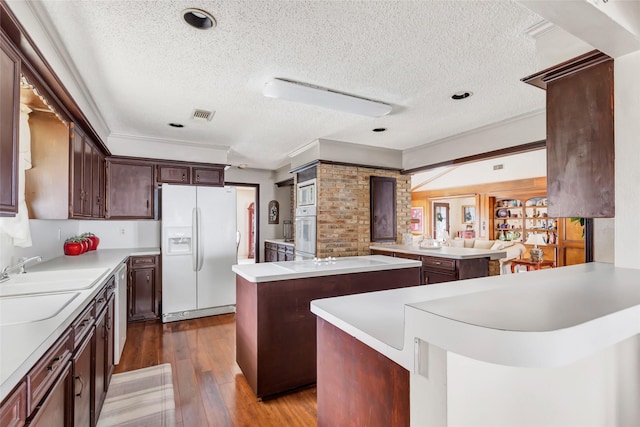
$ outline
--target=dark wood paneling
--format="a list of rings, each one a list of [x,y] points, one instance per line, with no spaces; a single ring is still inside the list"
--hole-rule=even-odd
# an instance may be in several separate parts
[[[317,369],[318,427],[359,427],[363,426],[374,427],[401,427],[410,425],[410,376],[408,371],[386,357],[322,319],[317,318],[318,360]]]
[[[403,269],[269,282],[254,284],[237,275],[236,281],[237,313],[237,361],[257,396],[261,397],[273,395],[315,383],[316,376],[316,336],[315,317],[309,309],[311,301],[315,299],[418,285],[420,281],[420,268]]]
[[[371,242],[396,241],[397,232],[396,209],[396,178],[372,176],[370,178],[370,206]]]
[[[18,155],[19,151],[18,142],[19,102],[20,58],[0,33],[0,160],[0,216],[14,216],[18,210]]]
[[[613,60],[609,60],[547,83],[547,170],[549,210],[549,217],[613,217],[615,213],[614,180]]]

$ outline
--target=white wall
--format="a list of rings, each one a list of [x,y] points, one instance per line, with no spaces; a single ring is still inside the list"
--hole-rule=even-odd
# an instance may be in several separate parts
[[[99,248],[105,249],[122,248],[156,248],[161,246],[160,238],[161,226],[160,221],[146,220],[132,220],[128,221],[79,221],[78,228],[78,233],[92,232],[100,238],[100,243]]]
[[[614,65],[615,92],[614,96],[615,126],[615,216],[615,265],[621,267],[640,268],[640,248],[636,224],[640,210],[640,192],[638,188],[640,181],[640,145],[637,140],[640,133],[640,87],[637,80],[640,73],[640,51],[616,59]]]

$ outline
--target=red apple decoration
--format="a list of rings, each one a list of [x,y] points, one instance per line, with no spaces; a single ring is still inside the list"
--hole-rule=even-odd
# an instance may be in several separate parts
[[[100,239],[95,235],[92,233],[89,232],[82,234],[82,237],[86,237],[90,242],[91,246],[90,245],[89,251],[91,251],[96,250],[100,241]]]
[[[78,239],[74,237],[75,238],[70,238],[65,241],[63,248],[65,255],[72,256],[76,256],[82,254],[82,243]]]

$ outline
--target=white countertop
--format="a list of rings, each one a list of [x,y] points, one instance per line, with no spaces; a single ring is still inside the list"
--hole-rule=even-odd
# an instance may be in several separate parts
[[[506,252],[501,250],[480,249],[472,248],[449,247],[445,246],[438,248],[429,249],[421,248],[417,245],[373,245],[368,248],[376,250],[390,251],[417,255],[430,256],[454,259],[463,259],[488,258],[493,260],[506,257]]]
[[[378,255],[370,255],[368,256],[345,257],[336,258],[329,262],[314,262],[314,260],[304,260],[234,265],[232,271],[249,281],[256,283],[324,276],[408,268],[421,267],[421,261]]]
[[[134,248],[132,249],[100,249],[77,256],[64,256],[29,266],[26,272],[39,272],[94,268],[99,269],[109,269],[108,274],[102,275],[98,274],[96,278],[88,282],[88,284],[103,276],[90,288],[76,291],[80,294],[60,312],[54,317],[44,320],[28,323],[0,326],[0,401],[4,399],[13,388],[20,381],[81,312],[119,265],[130,256],[143,255],[160,255],[160,248]],[[37,311],[39,306],[32,309]]]
[[[266,239],[263,241],[267,242],[279,244],[294,246],[294,241],[285,241],[285,239]]]
[[[311,311],[408,369],[413,370],[414,337],[460,355],[496,364],[524,367],[550,367],[566,365],[630,337],[640,333],[640,282],[637,269],[625,269],[602,263],[592,263],[510,275],[496,276],[424,286],[317,300],[311,303]]]

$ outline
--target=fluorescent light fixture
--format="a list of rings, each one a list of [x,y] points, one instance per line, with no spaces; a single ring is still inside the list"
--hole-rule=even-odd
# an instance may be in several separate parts
[[[357,114],[374,117],[380,117],[388,114],[393,109],[390,105],[368,99],[342,93],[325,88],[278,78],[274,78],[266,83],[263,92],[264,96],[312,105]]]

